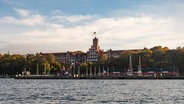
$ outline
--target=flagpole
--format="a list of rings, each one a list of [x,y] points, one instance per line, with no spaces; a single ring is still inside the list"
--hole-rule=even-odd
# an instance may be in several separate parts
[[[96,32],[93,33],[96,38]]]

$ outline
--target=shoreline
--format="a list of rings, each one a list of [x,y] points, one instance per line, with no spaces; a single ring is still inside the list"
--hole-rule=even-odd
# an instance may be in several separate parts
[[[83,76],[79,77],[67,76],[46,76],[43,75],[39,76],[17,76],[13,78],[16,79],[184,79],[184,76],[171,76],[155,77],[151,77],[153,76],[149,77],[135,76],[130,77],[132,76]]]

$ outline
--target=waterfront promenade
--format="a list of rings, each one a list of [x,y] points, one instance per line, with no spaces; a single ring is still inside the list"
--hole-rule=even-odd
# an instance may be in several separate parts
[[[59,76],[43,75],[31,75],[29,76],[16,76],[15,79],[184,79],[184,77],[182,76],[161,76],[163,77],[159,76],[154,77],[156,76],[145,76],[147,77],[139,76],[97,76],[99,75],[93,76],[80,76],[76,77],[70,76]]]

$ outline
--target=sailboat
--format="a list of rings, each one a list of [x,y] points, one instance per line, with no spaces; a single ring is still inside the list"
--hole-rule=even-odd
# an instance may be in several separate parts
[[[138,72],[138,76],[142,76],[142,72],[141,65],[141,58],[139,54],[139,59]]]

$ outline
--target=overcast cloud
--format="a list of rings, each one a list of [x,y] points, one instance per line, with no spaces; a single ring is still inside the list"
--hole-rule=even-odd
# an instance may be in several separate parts
[[[76,15],[64,13],[63,11],[59,10],[54,11],[49,15],[45,15],[37,11],[33,11],[29,9],[18,8],[12,7],[12,9],[17,16],[5,15],[0,17],[0,53],[6,53],[9,49],[11,53],[19,53],[23,54],[27,53],[48,52],[56,52],[75,51],[80,50],[86,52],[90,47],[92,43],[93,35],[92,37],[93,32],[97,32],[97,37],[99,38],[101,50],[102,49],[106,50],[111,49],[141,49],[145,47],[151,48],[158,45],[167,46],[172,49],[184,45],[183,39],[184,39],[183,31],[184,25],[184,20],[182,19],[184,15],[183,11],[184,9],[184,2],[169,2],[162,6],[148,5],[142,5],[136,10],[121,10],[121,9],[110,11],[109,16],[105,16],[98,14],[89,14],[85,15],[81,14]]]

